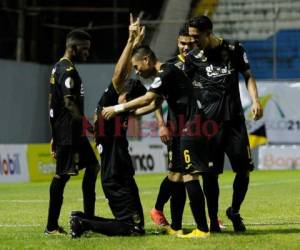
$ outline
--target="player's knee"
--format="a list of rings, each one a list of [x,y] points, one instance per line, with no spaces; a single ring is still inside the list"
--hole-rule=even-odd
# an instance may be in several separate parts
[[[199,174],[187,174],[183,175],[183,180],[185,183],[188,182],[196,180],[199,180]]]
[[[168,175],[168,179],[173,182],[183,182],[183,177],[182,173],[174,172],[169,172]]]

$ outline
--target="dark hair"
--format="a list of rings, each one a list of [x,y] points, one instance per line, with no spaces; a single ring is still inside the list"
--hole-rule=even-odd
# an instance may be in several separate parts
[[[178,35],[179,36],[189,36],[189,32],[188,28],[189,26],[186,22],[180,29]]]
[[[136,79],[130,79],[126,81],[124,85],[123,91],[127,92],[126,97],[126,101],[130,101],[130,100],[134,99],[143,95],[147,92],[147,90],[141,82],[142,81],[140,81]]]
[[[148,45],[142,45],[137,47],[133,50],[132,55],[132,57],[137,57],[138,59],[142,59],[143,57],[148,56],[152,61],[156,60],[156,56],[154,52],[152,50]]]
[[[196,28],[200,31],[208,31],[206,30],[212,31],[213,29],[213,25],[211,21],[208,16],[203,15],[198,16],[194,17],[189,20],[189,26],[192,27]]]
[[[67,34],[66,39],[66,46],[68,47],[74,45],[76,45],[76,43],[88,40],[89,41],[91,41],[91,38],[90,34],[85,31],[81,29],[74,29]]]

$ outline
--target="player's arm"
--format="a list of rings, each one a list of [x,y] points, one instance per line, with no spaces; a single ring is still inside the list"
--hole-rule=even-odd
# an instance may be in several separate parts
[[[133,18],[131,13],[130,15],[129,36],[125,47],[115,67],[115,69],[112,78],[112,82],[115,89],[118,94],[121,92],[125,81],[128,79],[131,71],[132,66],[131,63],[131,56],[133,48],[137,45],[143,40],[144,36],[145,29],[144,27],[140,27],[140,23],[139,18],[135,21],[133,21]]]
[[[144,107],[140,108],[139,108],[133,113],[137,116],[140,116],[145,115],[151,113],[151,112],[156,111],[155,113],[156,115],[156,112],[160,112],[155,110],[162,109],[160,108],[163,101],[163,98],[159,97],[157,98],[148,105]]]
[[[252,106],[251,111],[252,109],[252,115],[254,120],[259,120],[263,115],[263,109],[259,99],[256,82],[250,70],[247,70],[242,73],[244,77],[247,88],[252,101]]]
[[[155,111],[155,114],[158,125],[159,131],[159,135],[161,139],[162,142],[166,144],[170,139],[170,132],[164,120],[163,114],[161,106]]]
[[[135,110],[139,108],[141,108],[147,106],[157,98],[159,96],[155,93],[150,91],[148,91],[145,95],[132,100],[131,101],[126,103],[108,107],[104,107],[102,111],[102,114],[104,118],[108,120],[109,119],[113,118],[116,114],[124,112],[131,110]]]
[[[263,115],[263,109],[261,104],[260,103],[255,79],[252,73],[251,72],[249,63],[246,52],[241,43],[237,42],[236,41],[235,47],[236,63],[238,71],[242,74],[245,80],[246,85],[247,89],[252,101],[252,107],[251,107],[253,119],[256,120],[260,119]]]

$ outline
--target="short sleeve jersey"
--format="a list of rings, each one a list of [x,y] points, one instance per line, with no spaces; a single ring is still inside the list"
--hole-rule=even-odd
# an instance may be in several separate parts
[[[224,39],[221,44],[217,47],[209,49],[204,52],[196,49],[189,53],[186,59],[186,65],[185,72],[192,81],[195,91],[196,97],[208,118],[215,119],[219,121],[231,120],[237,117],[244,118],[240,97],[239,86],[239,73],[250,69],[250,67],[245,50],[239,42],[230,42]]]
[[[178,69],[174,64],[164,63],[161,67],[157,75],[150,86],[149,91],[153,92],[165,98],[168,104],[170,115],[171,120],[177,123],[179,116],[183,117],[185,122],[193,118],[193,111],[195,107],[195,103],[193,97],[193,87],[191,81],[187,77],[182,70]]]
[[[81,128],[81,121],[75,121],[72,117],[71,113],[65,106],[64,98],[67,97],[74,102],[78,108],[82,116],[84,113],[84,91],[82,81],[75,67],[71,61],[63,57],[60,61],[55,64],[52,70],[49,83],[49,115],[52,132],[53,139],[57,145],[70,145],[76,143],[79,139],[82,133]]]

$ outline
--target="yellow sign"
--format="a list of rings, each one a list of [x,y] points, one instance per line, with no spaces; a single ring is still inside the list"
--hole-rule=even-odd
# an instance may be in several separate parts
[[[46,143],[42,144],[29,144],[27,153],[28,155],[28,164],[30,181],[50,181],[55,174],[56,164],[55,159],[53,159],[50,153],[50,145]],[[72,177],[72,179],[75,178],[75,179],[82,178],[82,175],[83,171],[80,171],[80,175]]]

